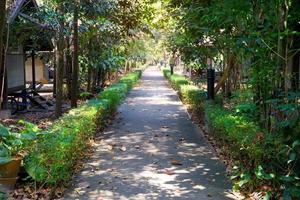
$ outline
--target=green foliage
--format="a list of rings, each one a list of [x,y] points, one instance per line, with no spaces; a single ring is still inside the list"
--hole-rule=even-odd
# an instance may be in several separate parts
[[[258,112],[258,108],[253,99],[254,99],[254,95],[252,91],[249,89],[247,90],[239,90],[234,92],[232,96],[231,102],[234,106],[234,109],[237,114],[243,115],[248,117],[254,120],[257,119]]]
[[[141,76],[141,73],[143,73],[139,70],[136,71],[125,76],[121,78],[119,82],[121,83],[125,83],[127,85],[127,89],[130,90],[138,80]]]
[[[200,107],[199,106],[203,108],[206,97],[206,93],[202,90],[197,87],[198,86],[190,85],[181,85],[180,88],[179,92],[184,102],[185,102],[188,104],[189,104],[194,107],[196,106]]]
[[[71,110],[68,114],[66,114],[53,124],[53,126],[46,131],[43,135],[39,137],[35,148],[25,160],[25,166],[27,171],[32,178],[39,182],[45,181],[48,184],[55,184],[59,182],[69,180],[71,177],[71,173],[77,159],[80,157],[83,150],[88,144],[88,140],[93,134],[96,128],[96,118],[98,110],[103,109],[104,103],[100,100],[97,102],[90,103],[83,105],[76,109]]]
[[[270,185],[275,188],[284,188],[282,192],[288,198],[297,197],[300,191],[299,185],[300,157],[300,141],[290,137],[285,138],[283,134],[274,135],[262,130],[260,126],[253,122],[253,120],[246,115],[229,110],[215,104],[207,103],[205,107],[205,112],[207,120],[213,131],[218,137],[220,139],[224,141],[229,148],[229,154],[239,167],[234,167],[232,179],[235,180],[234,189],[238,190],[242,188],[247,188],[251,191],[260,186]],[[277,198],[278,198],[278,190],[271,191],[265,194]]]
[[[116,110],[117,108],[117,107],[125,97],[127,93],[128,89],[127,88],[127,84],[123,83],[117,83],[119,84],[115,84],[107,88],[102,92],[98,95],[98,99],[107,99],[109,103],[109,106],[112,112]]]
[[[170,80],[171,74],[170,70],[166,69],[164,69],[163,72],[164,77],[169,80]]]
[[[186,77],[174,74],[172,76],[169,69],[164,69],[163,72],[165,78],[170,81],[173,87],[178,91],[179,91],[179,94],[184,102],[195,108],[196,107],[203,109],[204,104],[206,97],[206,93],[202,90],[196,86],[192,85],[189,85],[189,81]]]
[[[238,175],[235,180],[235,189],[261,190],[265,186],[270,186],[272,191],[262,191],[265,195],[264,199],[299,199],[299,153],[295,145],[300,138],[299,133],[299,87],[296,83],[298,79],[297,74],[289,71],[292,65],[297,66],[292,61],[295,54],[299,49],[299,29],[297,24],[300,16],[298,11],[300,5],[297,0],[283,1],[245,1],[237,0],[211,1],[169,0],[169,10],[172,17],[176,22],[169,35],[168,46],[170,50],[179,52],[184,63],[194,69],[207,68],[207,58],[213,59],[214,63],[212,67],[226,75],[226,71],[231,66],[223,88],[221,88],[226,95],[220,102],[225,102],[226,108],[212,104],[206,104],[205,109],[206,117],[219,139],[223,140],[225,145],[230,147],[229,151],[234,161],[239,164]],[[170,80],[170,72],[164,72],[165,76]]]
[[[230,144],[232,156],[236,159],[241,160],[257,162],[261,160],[264,152],[263,149],[258,148],[262,141],[258,140],[261,133],[261,128],[256,124],[245,117],[234,113],[229,110],[222,108],[221,106],[210,103],[205,104],[205,111],[206,117],[213,131],[222,139],[226,141]]]
[[[52,127],[40,134],[37,140],[35,148],[25,159],[25,166],[26,170],[32,178],[38,182],[44,182],[50,185],[56,185],[70,179],[72,174],[73,168],[87,146],[90,138],[93,137],[96,128],[102,128],[109,115],[113,113],[117,106],[124,98],[127,92],[128,86],[132,87],[141,76],[141,70],[127,75],[121,78],[131,83],[128,85],[122,81],[107,88],[98,96],[100,98],[93,99],[77,108],[70,111],[54,123]]]
[[[183,76],[174,74],[170,76],[170,80],[173,87],[177,90],[181,89],[180,88],[180,86],[189,84],[189,82],[187,78]]]
[[[30,123],[22,121],[19,122],[25,126],[22,131],[23,132],[19,133],[12,132],[7,128],[0,124],[0,164],[4,164],[10,162],[13,156],[17,156],[20,152],[21,151],[29,150],[33,140],[35,140],[37,136],[37,132],[40,130],[36,126]]]

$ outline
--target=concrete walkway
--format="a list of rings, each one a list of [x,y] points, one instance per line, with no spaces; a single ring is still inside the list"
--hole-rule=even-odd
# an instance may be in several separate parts
[[[113,124],[97,139],[94,153],[91,159],[87,160],[83,169],[75,178],[71,187],[66,193],[65,199],[87,199],[91,200],[116,199],[134,199],[138,200],[149,199],[169,199],[224,200],[239,199],[230,192],[231,184],[225,176],[226,170],[215,155],[211,147],[203,137],[197,127],[190,121],[186,112],[175,91],[169,87],[161,72],[157,71],[154,67],[150,67],[144,73],[140,86],[131,91],[124,103],[120,106],[118,114]]]

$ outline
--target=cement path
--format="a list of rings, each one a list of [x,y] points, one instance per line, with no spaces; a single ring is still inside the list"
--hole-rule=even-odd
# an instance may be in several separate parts
[[[119,109],[113,124],[103,134],[97,138],[95,151],[92,157],[86,161],[83,170],[76,176],[70,189],[66,192],[65,199],[87,199],[91,200],[130,199],[142,200],[147,199],[175,199],[204,200],[208,199],[215,200],[224,200],[239,199],[230,192],[231,184],[225,175],[226,169],[216,156],[212,148],[201,134],[197,126],[192,123],[187,114],[175,91],[171,88],[160,72],[153,67],[149,67],[144,73],[140,86],[133,89]]]

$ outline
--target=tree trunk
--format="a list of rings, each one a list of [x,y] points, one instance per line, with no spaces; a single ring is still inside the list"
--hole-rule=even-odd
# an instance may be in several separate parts
[[[282,34],[287,28],[287,18],[288,8],[287,1],[285,0],[285,1],[279,4],[278,11],[278,22],[277,27],[278,33],[277,50],[278,56],[277,56],[278,74],[281,74],[280,80],[278,82],[278,88],[286,89],[285,88],[285,76],[284,78],[287,61],[286,58],[287,49],[286,48],[287,38],[282,35]]]
[[[78,91],[79,91],[78,86],[78,73],[79,69],[78,56],[78,52],[79,44],[78,39],[79,41],[78,34],[78,9],[79,3],[76,1],[75,1],[73,25],[74,30],[73,37],[73,55],[72,68],[72,81],[71,100],[71,107],[77,107]]]
[[[72,89],[72,58],[71,53],[72,55],[71,50],[71,41],[69,37],[67,37],[66,42],[67,47],[66,47],[67,49],[65,59],[66,57],[66,77],[67,89],[68,91],[67,90],[68,99],[72,98],[71,97]]]
[[[92,71],[91,76],[92,74],[92,83],[91,90],[94,94],[96,88],[97,82],[97,69],[93,68]]]
[[[235,64],[234,58],[233,55],[229,55],[228,62],[228,63],[225,69],[224,70],[223,74],[218,83],[216,87],[215,88],[215,94],[217,94],[217,93],[220,89],[225,83],[228,79],[230,75],[230,73]]]
[[[59,29],[57,33],[56,52],[57,65],[56,74],[56,101],[55,114],[56,118],[60,117],[62,114],[62,108],[63,88],[63,83],[64,63],[64,22],[62,18],[60,18],[59,21]],[[58,12],[59,16],[63,16],[64,14],[64,8],[62,3],[59,3],[58,8]]]
[[[4,80],[5,76],[4,71],[4,66],[5,68],[4,62],[5,58],[4,60],[5,55],[4,50],[4,39],[3,41],[5,29],[5,24],[6,4],[6,0],[1,0],[0,3],[0,89],[1,93],[0,102],[0,108],[3,108],[3,103],[4,97],[3,99],[4,89]]]
[[[92,76],[92,71],[90,67],[88,67],[87,78],[87,92],[92,92],[91,88]]]

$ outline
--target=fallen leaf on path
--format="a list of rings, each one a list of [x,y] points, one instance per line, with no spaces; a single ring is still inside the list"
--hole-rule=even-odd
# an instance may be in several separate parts
[[[124,152],[125,151],[128,149],[124,146],[123,146],[119,148],[121,149],[120,150]]]
[[[181,165],[183,164],[179,161],[175,159],[171,159],[171,164],[174,165]]]
[[[80,195],[81,192],[79,188],[75,188],[74,191],[78,194]]]
[[[116,170],[113,168],[105,170],[108,172],[112,172]]]
[[[110,145],[109,144],[108,148],[111,152],[114,148],[114,146]]]
[[[170,175],[174,175],[176,173],[174,171],[167,169],[165,170],[165,174]]]
[[[87,182],[82,182],[78,184],[79,188],[89,188],[90,186],[91,185]]]

